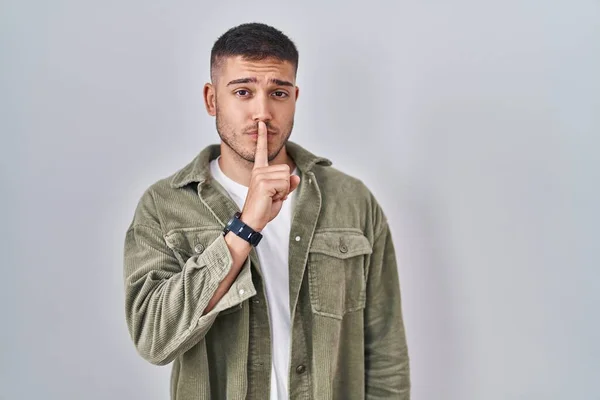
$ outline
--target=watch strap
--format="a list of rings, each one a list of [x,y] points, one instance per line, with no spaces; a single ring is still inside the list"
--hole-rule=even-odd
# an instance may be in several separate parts
[[[233,217],[228,223],[223,232],[223,235],[225,235],[230,231],[248,242],[253,246],[257,246],[262,238],[262,234],[261,234],[250,227],[240,220],[241,212],[237,212]]]

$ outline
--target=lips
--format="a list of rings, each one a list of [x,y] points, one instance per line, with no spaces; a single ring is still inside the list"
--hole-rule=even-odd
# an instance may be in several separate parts
[[[258,133],[248,133],[247,135],[249,136],[250,140],[254,141],[258,141]],[[265,139],[270,142],[273,140],[275,140],[276,134],[274,134],[268,133],[268,134]]]

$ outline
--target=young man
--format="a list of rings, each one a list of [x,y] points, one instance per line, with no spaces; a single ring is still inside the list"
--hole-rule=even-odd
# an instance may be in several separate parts
[[[176,400],[207,399],[410,399],[409,361],[402,317],[398,274],[393,243],[386,217],[372,194],[362,182],[333,168],[329,159],[318,157],[289,140],[299,91],[295,83],[299,56],[295,46],[283,33],[265,24],[252,23],[232,28],[217,40],[211,52],[211,82],[204,87],[205,106],[209,114],[215,117],[221,144],[208,146],[189,164],[171,176],[155,183],[143,194],[126,235],[124,265],[127,324],[138,352],[151,363],[162,365],[172,362],[171,397]]]

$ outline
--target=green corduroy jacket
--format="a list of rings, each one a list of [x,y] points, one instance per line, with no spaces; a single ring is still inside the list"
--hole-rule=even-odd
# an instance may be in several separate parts
[[[271,362],[270,324],[264,285],[257,253],[253,248],[232,287],[209,313],[202,315],[217,286],[231,268],[232,259],[222,233],[225,224],[239,208],[220,184],[211,177],[209,162],[220,154],[220,145],[209,145],[192,162],[174,174],[151,185],[141,197],[125,237],[124,258],[125,307],[128,329],[139,355],[153,364],[164,365],[172,362],[171,395],[172,400],[227,399],[269,399]],[[287,141],[286,150],[297,166],[301,178],[292,220],[289,244],[289,281],[291,328],[289,399],[410,399],[409,359],[401,307],[400,287],[394,246],[389,226],[382,209],[363,182],[336,170],[328,159],[314,155],[294,142]]]

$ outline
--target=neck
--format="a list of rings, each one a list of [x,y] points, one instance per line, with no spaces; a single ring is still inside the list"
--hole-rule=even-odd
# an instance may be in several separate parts
[[[227,177],[240,184],[249,187],[254,163],[246,160],[242,158],[230,148],[225,143],[221,142],[221,155],[219,159],[219,166],[221,170]],[[286,146],[284,146],[273,160],[269,161],[269,165],[287,164],[290,168],[290,173],[294,170],[295,164],[292,158],[288,154],[286,150]]]

